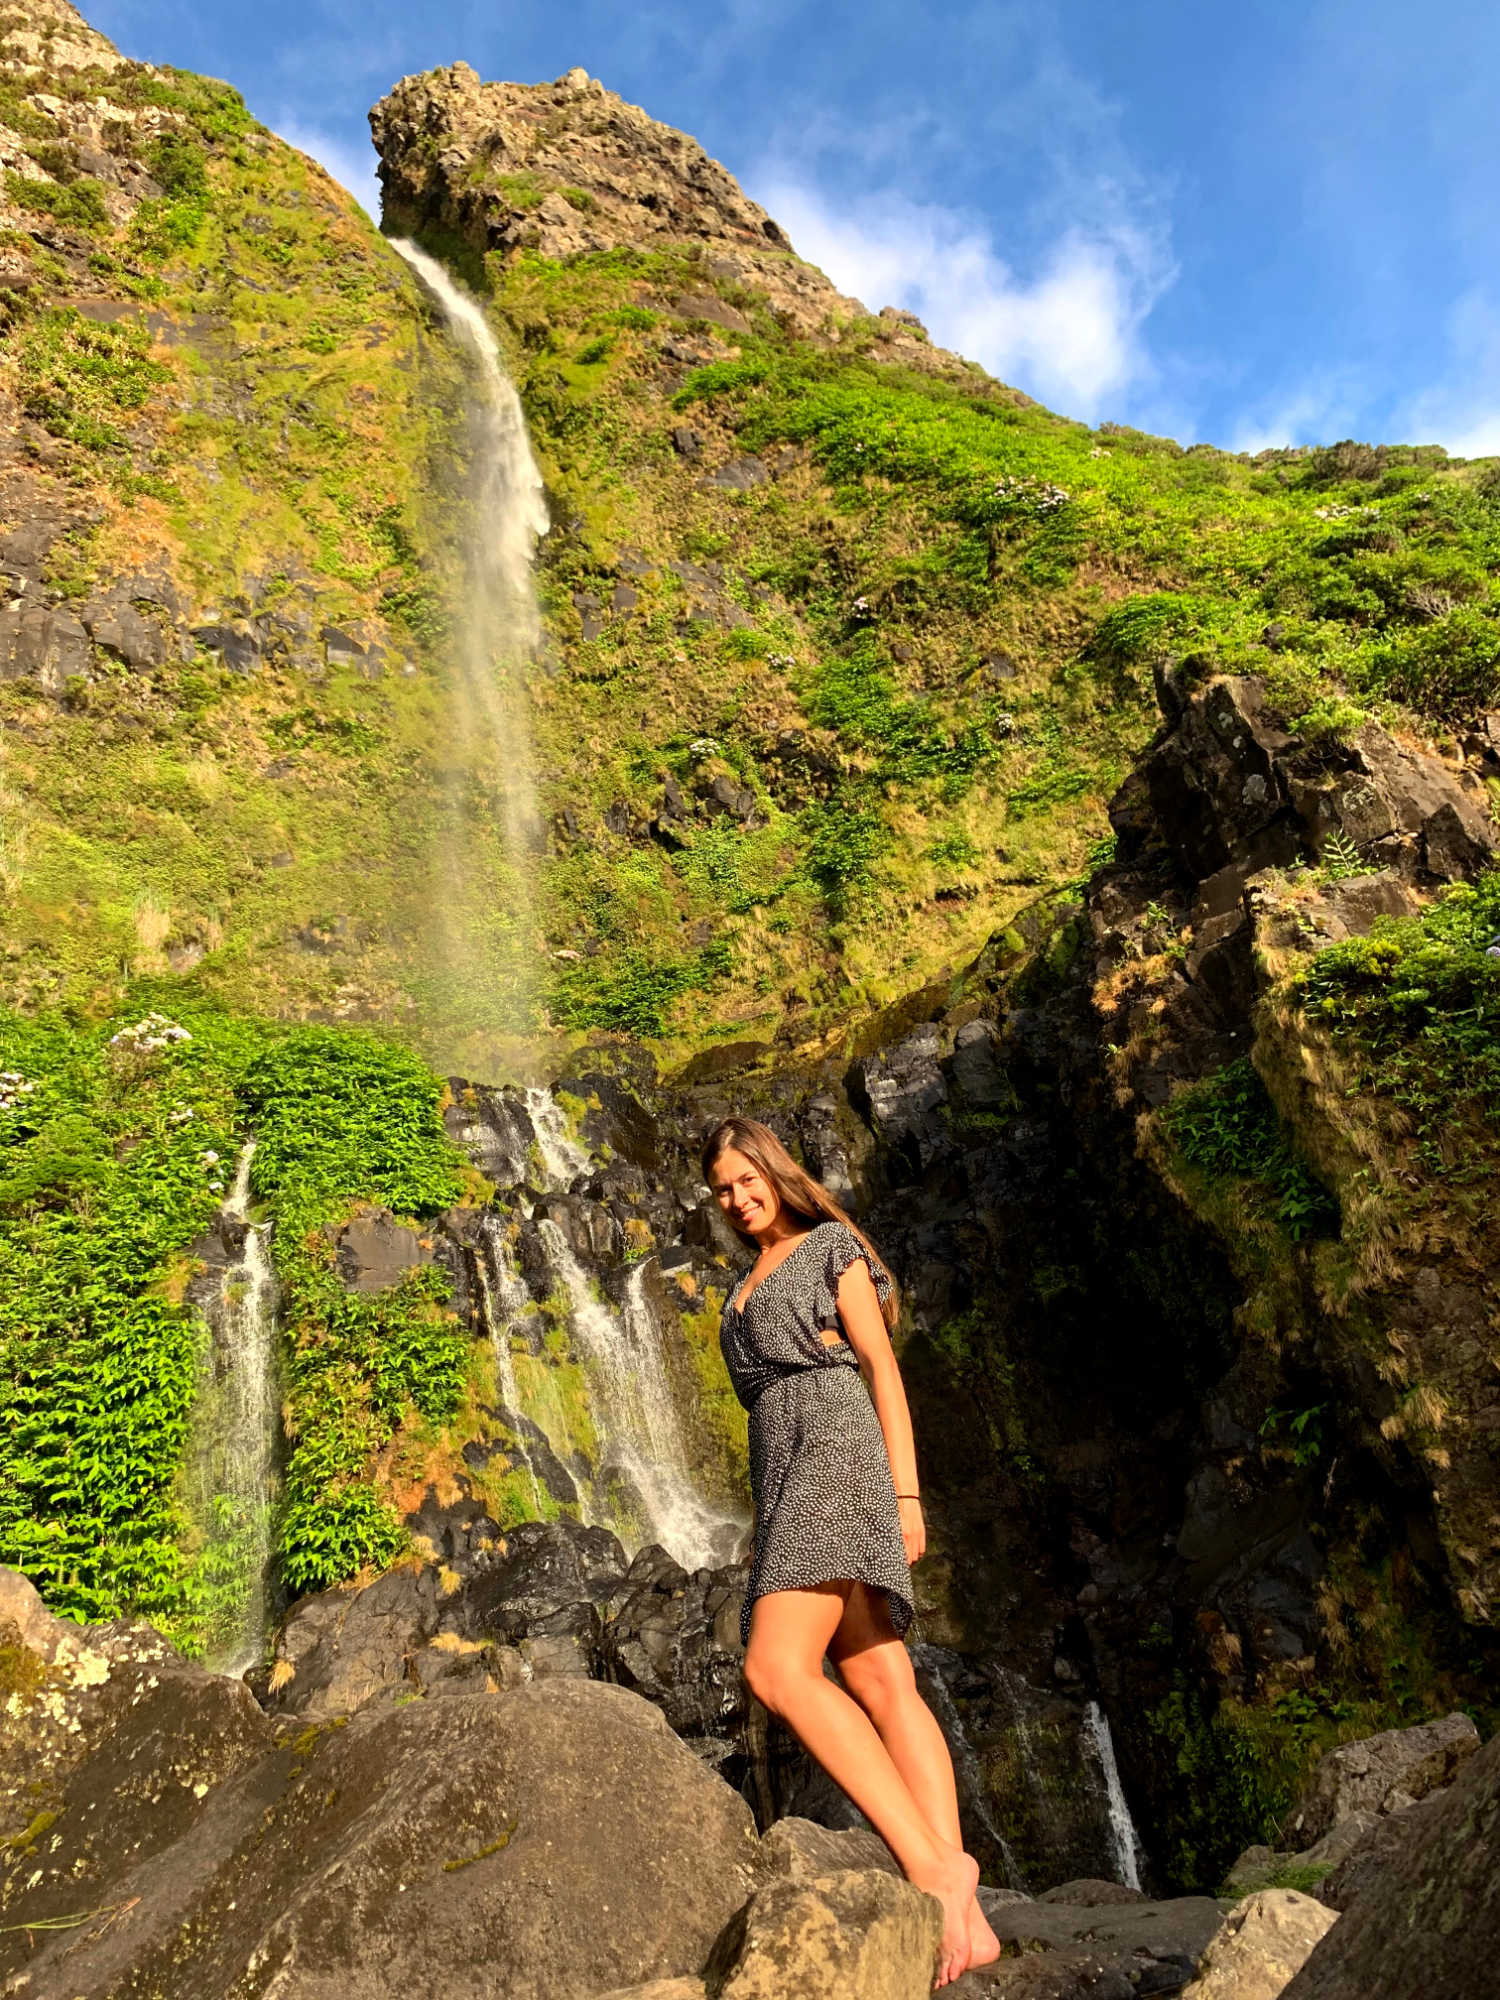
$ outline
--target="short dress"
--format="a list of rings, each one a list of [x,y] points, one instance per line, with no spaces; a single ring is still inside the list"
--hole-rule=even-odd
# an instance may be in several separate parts
[[[845,1224],[831,1220],[819,1223],[739,1302],[744,1280],[721,1318],[721,1347],[732,1385],[749,1414],[749,1457],[755,1520],[753,1567],[741,1619],[741,1643],[748,1643],[751,1612],[759,1596],[847,1578],[886,1592],[895,1631],[904,1635],[913,1617],[911,1582],[887,1449],[855,1352],[842,1333],[837,1304],[838,1279],[858,1259],[864,1258],[882,1302],[890,1296],[890,1277]],[[823,1330],[840,1332],[836,1345],[821,1340]]]

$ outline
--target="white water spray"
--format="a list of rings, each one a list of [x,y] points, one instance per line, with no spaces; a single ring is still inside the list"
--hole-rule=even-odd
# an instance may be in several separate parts
[[[710,1567],[730,1560],[743,1526],[710,1508],[695,1491],[685,1469],[687,1456],[655,1317],[643,1293],[644,1271],[632,1273],[633,1300],[619,1316],[597,1298],[585,1272],[557,1224],[545,1219],[538,1224],[550,1268],[568,1298],[571,1331],[585,1361],[604,1458],[600,1475],[618,1471],[633,1487],[644,1512],[644,1535],[630,1533],[630,1522],[617,1523],[627,1547],[655,1541],[687,1569]]]
[[[1084,1710],[1084,1736],[1098,1764],[1105,1792],[1110,1839],[1117,1880],[1130,1889],[1140,1889],[1139,1861],[1140,1843],[1123,1791],[1108,1721],[1098,1703],[1090,1699]]]
[[[470,403],[469,548],[456,663],[460,671],[448,725],[457,768],[449,779],[447,844],[434,902],[455,1038],[478,1031],[489,1037],[525,1034],[533,1018],[535,958],[530,919],[530,884],[537,829],[523,670],[538,649],[541,628],[532,568],[536,541],[549,530],[543,483],[530,447],[522,406],[480,304],[455,284],[439,262],[410,242],[392,238],[392,246],[426,287],[473,367]],[[485,830],[497,806],[502,837],[499,852]]]
[[[220,1211],[226,1223],[244,1230],[238,1259],[225,1269],[218,1299],[209,1309],[212,1337],[207,1350],[187,1468],[187,1508],[200,1537],[190,1587],[205,1630],[205,1663],[222,1672],[240,1673],[260,1659],[267,1637],[267,1598],[278,1420],[274,1375],[275,1283],[267,1247],[268,1225],[249,1222],[252,1139],[242,1150],[231,1190]]]

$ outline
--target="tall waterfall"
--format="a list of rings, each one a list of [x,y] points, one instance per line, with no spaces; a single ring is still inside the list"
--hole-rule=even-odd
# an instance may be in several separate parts
[[[543,483],[531,450],[520,401],[480,304],[456,285],[441,264],[409,241],[392,239],[392,246],[426,287],[470,363],[466,571],[448,713],[444,718],[445,825],[430,902],[440,974],[422,995],[426,1038],[479,1073],[516,1052],[535,1020],[535,944],[532,936],[530,880],[539,841],[523,671],[539,647],[540,622],[531,564],[536,542],[548,529]]]
[[[188,1591],[208,1666],[236,1674],[258,1661],[266,1643],[278,1418],[274,1365],[275,1283],[267,1246],[269,1225],[249,1221],[249,1182],[255,1142],[242,1149],[231,1189],[221,1209],[221,1233],[228,1243],[238,1242],[237,1255],[224,1268],[216,1297],[205,1302],[211,1337],[205,1347],[191,1438],[184,1468],[184,1503],[196,1545]]]

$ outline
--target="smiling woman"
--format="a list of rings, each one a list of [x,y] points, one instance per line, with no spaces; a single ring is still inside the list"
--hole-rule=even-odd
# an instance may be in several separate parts
[[[715,1127],[702,1151],[703,1174],[734,1230],[760,1251],[722,1316],[721,1343],[730,1378],[749,1415],[750,1466],[755,1513],[755,1554],[742,1614],[746,1684],[759,1701],[782,1718],[885,1839],[911,1881],[942,1900],[945,1920],[938,1984],[997,1957],[999,1946],[975,1898],[978,1867],[963,1849],[951,1759],[942,1732],[920,1696],[902,1639],[914,1615],[908,1566],[926,1550],[911,1422],[890,1338],[899,1311],[896,1288],[873,1247],[818,1181],[797,1165],[768,1126],[735,1116]],[[842,1690],[824,1677],[824,1654],[838,1667]]]

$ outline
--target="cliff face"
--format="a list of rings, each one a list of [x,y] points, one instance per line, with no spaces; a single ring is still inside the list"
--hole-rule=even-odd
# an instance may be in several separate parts
[[[490,944],[512,917],[493,872],[500,814],[453,725],[466,376],[403,265],[321,172],[261,129],[226,85],[129,62],[53,0],[0,41],[0,570],[0,929],[9,981],[0,1099],[6,1256],[2,1549],[75,1613],[143,1604],[191,1638],[213,1614],[176,1497],[194,1398],[191,1289],[227,1263],[223,1165],[255,1135],[254,1195],[275,1228],[288,1428],[281,1580],[298,1592],[385,1565],[415,1532],[449,1561],[524,1519],[570,1510],[603,1461],[559,1293],[560,1242],[617,1309],[642,1254],[695,1417],[687,1448],[728,1509],[740,1446],[712,1343],[732,1255],[698,1189],[691,1146],[710,1117],[750,1107],[867,1215],[909,1298],[903,1351],[934,1520],[921,1604],[933,1675],[1027,1856],[1060,1851],[1058,1795],[1017,1766],[1021,1725],[1075,1736],[1085,1696],[1104,1699],[1160,1870],[1203,1886],[1275,1817],[1320,1742],[1486,1694],[1494,1663],[1497,984],[1493,787],[1500,774],[1500,477],[1429,451],[1348,446],[1248,460],[1060,419],[831,287],[697,146],[574,71],[554,85],[483,84],[463,65],[400,83],[373,113],[390,223],[447,259],[480,298],[523,396],[553,522],[538,559],[547,636],[527,676],[545,821],[535,832],[534,950],[578,1154],[555,1175],[432,949],[441,802],[462,799],[472,832],[440,917]],[[502,1356],[559,1407],[569,1450],[547,1456],[495,1379]],[[519,1264],[501,1349],[485,1329],[483,1246],[500,1230]],[[401,1047],[285,1021],[375,1021],[481,1080],[447,1085]],[[717,1627],[733,1586],[723,1578],[650,1624]],[[95,1408],[77,1355],[102,1377],[151,1389]],[[366,1285],[361,1242],[401,1256]]]

